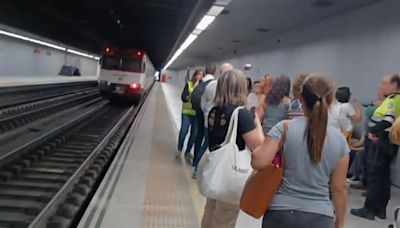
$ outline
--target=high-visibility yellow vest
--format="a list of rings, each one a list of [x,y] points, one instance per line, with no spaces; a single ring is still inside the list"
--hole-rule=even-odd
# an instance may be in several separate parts
[[[194,116],[196,115],[196,111],[192,108],[192,103],[190,102],[183,102],[182,109],[182,114]],[[194,85],[193,85],[192,81],[188,81],[188,87],[189,95],[191,95],[194,89]]]
[[[369,122],[369,127],[373,127],[378,123],[383,120],[384,120],[393,124],[396,119],[400,116],[400,96],[397,92],[396,94],[389,95],[383,102],[375,111]],[[390,126],[389,128],[385,129],[386,132],[390,132],[391,128]]]

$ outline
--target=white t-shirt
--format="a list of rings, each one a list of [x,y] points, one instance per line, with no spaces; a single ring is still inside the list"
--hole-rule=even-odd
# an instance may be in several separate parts
[[[212,80],[206,87],[203,94],[202,93],[201,102],[201,108],[203,112],[204,116],[204,125],[207,129],[208,127],[208,115],[210,111],[214,106],[214,102],[213,101],[216,93],[217,81],[213,75],[208,74],[203,78],[203,82],[208,82],[206,81]]]
[[[355,113],[354,107],[349,103],[344,103],[336,102],[331,105],[331,106],[329,114],[329,124],[335,127],[341,131],[341,132],[350,131],[353,129],[353,128],[350,117],[354,115]]]
[[[339,103],[340,107],[340,115],[343,120],[343,124],[344,124],[342,131],[352,131],[353,129],[352,123],[351,120],[351,116],[355,115],[357,113],[351,103]]]
[[[334,103],[332,103],[329,111],[328,120],[328,124],[333,126],[339,130],[342,131],[341,129],[342,123],[340,113],[340,104],[336,102]]]

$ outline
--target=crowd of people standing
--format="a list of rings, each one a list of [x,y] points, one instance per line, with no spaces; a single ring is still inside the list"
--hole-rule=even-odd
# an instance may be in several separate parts
[[[351,90],[347,87],[336,88],[331,80],[326,76],[315,74],[302,74],[295,78],[292,84],[289,77],[285,75],[274,77],[266,75],[253,82],[229,63],[225,63],[220,66],[219,73],[215,64],[208,65],[205,70],[199,69],[194,72],[192,78],[186,84],[182,93],[182,122],[179,136],[177,157],[181,156],[185,139],[190,129],[190,136],[184,153],[186,161],[194,166],[193,176],[195,180],[198,164],[206,150],[213,151],[217,150],[226,137],[232,114],[237,107],[246,107],[239,110],[236,143],[239,149],[248,148],[252,153],[252,166],[254,170],[261,170],[275,158],[286,120],[288,124],[286,135],[284,154],[285,161],[283,181],[263,219],[263,227],[344,227],[347,199],[347,182],[352,181],[351,187],[365,189],[366,202],[361,208],[350,210],[353,215],[372,220],[376,217],[386,220],[386,209],[390,196],[390,164],[397,152],[398,147],[390,142],[389,135],[390,129],[395,120],[400,114],[400,77],[395,74],[386,75],[379,86],[378,98],[363,108],[359,100],[351,98]],[[206,204],[202,222],[204,228],[234,227],[240,210],[239,205],[208,198]],[[349,168],[362,171],[348,172]],[[190,152],[194,144],[194,157]]]

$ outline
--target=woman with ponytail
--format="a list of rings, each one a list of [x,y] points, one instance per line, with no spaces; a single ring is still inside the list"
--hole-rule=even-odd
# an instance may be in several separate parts
[[[284,163],[284,169],[283,180],[280,187],[263,219],[263,227],[267,227],[326,228],[343,228],[346,210],[347,196],[346,176],[350,151],[347,143],[341,132],[334,127],[328,124],[328,116],[329,108],[334,98],[334,87],[327,77],[316,75],[310,75],[304,82],[300,99],[304,112],[304,117],[299,117],[288,121],[288,125],[283,155]],[[254,169],[261,170],[266,166],[271,163],[278,149],[278,145],[286,122],[282,121],[276,125],[269,131],[263,144],[252,152],[252,165]],[[332,202],[330,198],[330,192],[332,196]]]

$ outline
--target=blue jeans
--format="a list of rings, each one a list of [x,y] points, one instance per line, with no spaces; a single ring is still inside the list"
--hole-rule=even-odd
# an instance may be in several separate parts
[[[209,135],[208,128],[204,128],[204,141],[196,155],[194,160],[195,172],[197,169],[198,163],[199,163],[201,159],[208,147],[209,143]]]
[[[184,142],[190,127],[190,135],[189,140],[187,144],[186,151],[186,153],[190,153],[192,147],[193,147],[196,137],[197,128],[197,124],[195,116],[185,115],[187,114],[182,114],[181,121],[181,126],[179,134],[178,143],[178,151],[182,151]]]
[[[301,228],[334,228],[334,218],[319,214],[303,212],[292,210],[270,210],[263,216],[263,221],[262,228],[294,228],[292,227]]]
[[[193,166],[195,166],[194,164],[197,159],[196,159],[202,146],[204,138],[204,119],[203,112],[197,110],[196,115],[197,131],[195,144],[194,149],[194,155],[193,162]]]

